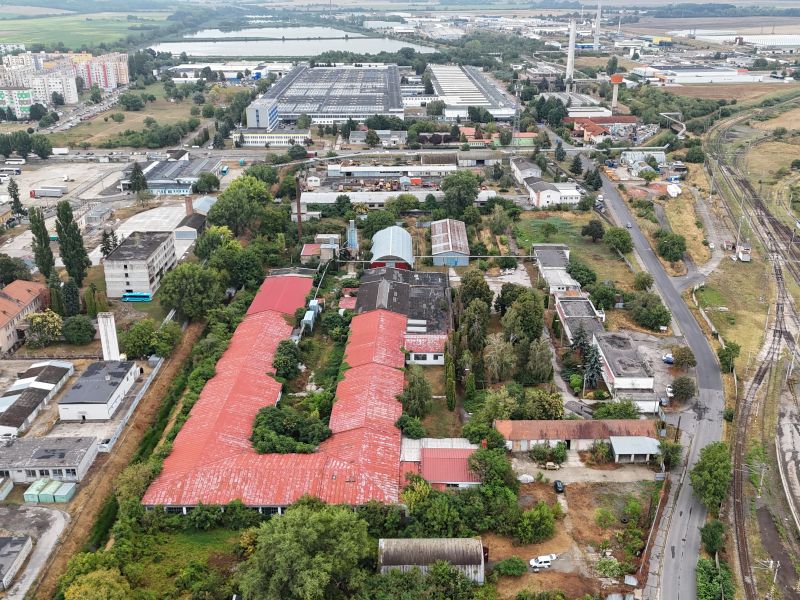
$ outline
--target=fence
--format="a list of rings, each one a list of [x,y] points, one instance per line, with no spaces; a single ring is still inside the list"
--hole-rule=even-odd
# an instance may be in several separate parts
[[[640,567],[636,575],[640,586],[645,586],[649,573],[645,566],[649,565],[650,557],[655,540],[655,535],[659,528],[660,521],[663,515],[667,499],[668,499],[671,487],[671,480],[668,474],[662,486],[657,507],[651,524],[650,531],[645,547],[641,555]]]
[[[149,373],[123,418],[118,425],[116,430],[108,440],[99,444],[98,448],[99,452],[110,452],[116,443],[141,400],[158,374],[165,361],[164,357],[159,359],[152,371]]]

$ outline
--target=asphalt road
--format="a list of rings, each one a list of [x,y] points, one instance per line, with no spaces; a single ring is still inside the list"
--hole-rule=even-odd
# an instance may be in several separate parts
[[[721,374],[716,357],[696,321],[670,278],[664,270],[619,193],[614,183],[604,177],[603,192],[606,202],[621,223],[631,223],[630,231],[635,247],[647,270],[653,276],[657,288],[696,358],[699,396],[694,406],[682,415],[683,440],[686,454],[688,445],[688,470],[693,467],[703,447],[721,439],[724,402]],[[687,600],[696,598],[695,569],[700,547],[699,529],[705,520],[706,510],[694,496],[688,476],[680,487],[666,541],[660,581],[662,599]]]

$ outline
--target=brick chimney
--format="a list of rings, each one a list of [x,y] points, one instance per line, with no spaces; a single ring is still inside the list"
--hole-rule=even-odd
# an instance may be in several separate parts
[[[190,216],[195,213],[194,212],[193,205],[193,200],[192,198],[187,196],[184,200],[185,204],[185,210],[186,216]]]

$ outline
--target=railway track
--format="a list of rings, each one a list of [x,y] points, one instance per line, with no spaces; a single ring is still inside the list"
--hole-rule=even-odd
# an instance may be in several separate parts
[[[724,123],[710,140],[709,149],[718,161],[717,172],[740,205],[743,215],[747,218],[753,232],[759,239],[771,261],[777,290],[774,322],[764,355],[737,408],[736,430],[733,452],[733,516],[736,548],[743,584],[744,597],[748,600],[754,600],[758,598],[746,530],[746,502],[745,487],[748,473],[745,459],[747,451],[748,430],[752,419],[758,412],[758,395],[763,383],[779,358],[783,344],[787,344],[791,352],[796,352],[795,341],[791,332],[787,327],[787,317],[792,323],[796,330],[800,330],[800,318],[786,287],[784,268],[795,282],[800,286],[800,253],[794,243],[795,236],[791,227],[774,216],[746,177],[742,176],[738,167],[742,158],[740,152],[734,155],[732,164],[727,164],[725,142],[729,130],[751,115],[742,115]],[[781,103],[785,106],[798,102],[794,99]]]

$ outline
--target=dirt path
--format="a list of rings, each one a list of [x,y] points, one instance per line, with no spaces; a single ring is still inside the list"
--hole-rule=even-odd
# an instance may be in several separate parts
[[[188,326],[178,348],[168,361],[140,403],[128,426],[111,453],[99,456],[90,470],[90,474],[77,497],[70,507],[72,521],[56,551],[43,569],[41,578],[29,594],[31,598],[49,600],[53,597],[59,577],[64,573],[68,560],[82,549],[87,540],[98,513],[112,490],[116,477],[129,463],[146,431],[153,421],[166,392],[203,330],[203,323],[193,323]]]

